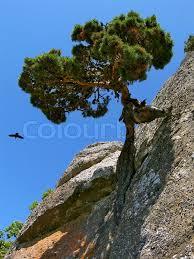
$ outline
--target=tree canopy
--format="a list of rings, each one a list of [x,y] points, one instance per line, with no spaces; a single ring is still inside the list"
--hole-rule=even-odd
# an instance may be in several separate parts
[[[50,121],[57,123],[65,122],[69,113],[77,110],[81,112],[84,117],[90,116],[96,118],[104,115],[108,110],[108,105],[111,98],[129,97],[127,85],[137,81],[142,81],[146,79],[148,72],[152,66],[156,69],[162,69],[170,60],[172,56],[172,52],[173,42],[169,34],[161,28],[154,15],[145,19],[140,17],[137,13],[132,11],[127,14],[116,17],[110,22],[105,24],[95,19],[87,22],[83,25],[75,25],[71,36],[74,43],[71,57],[63,56],[61,50],[53,49],[48,52],[34,58],[25,58],[23,70],[19,79],[19,85],[23,90],[31,95],[31,103],[36,107],[40,108]]]

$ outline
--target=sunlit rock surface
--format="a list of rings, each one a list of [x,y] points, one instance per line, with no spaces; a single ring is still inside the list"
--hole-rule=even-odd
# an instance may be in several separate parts
[[[56,190],[37,207],[27,221],[15,245],[6,258],[20,259],[27,258],[57,258],[61,259],[66,258],[135,258],[148,259],[171,258],[175,259],[182,258],[194,258],[194,172],[193,164],[194,158],[193,149],[194,75],[194,52],[190,52],[186,57],[176,74],[169,79],[154,100],[153,106],[170,111],[168,116],[140,126],[136,131],[136,173],[127,191],[121,219],[118,225],[114,222],[113,210],[115,198],[115,175],[116,163],[123,144],[117,142],[107,143],[99,143],[89,146],[77,155],[65,172],[58,184]]]

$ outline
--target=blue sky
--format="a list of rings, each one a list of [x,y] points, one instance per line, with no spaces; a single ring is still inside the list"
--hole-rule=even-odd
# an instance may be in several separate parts
[[[69,1],[65,0],[16,0],[0,0],[0,69],[1,73],[0,80],[0,113],[1,119],[0,152],[0,229],[9,224],[14,220],[24,221],[29,214],[28,206],[35,200],[40,200],[42,194],[46,189],[54,187],[57,181],[75,154],[89,144],[98,141],[121,140],[118,121],[121,110],[120,105],[114,102],[110,105],[110,111],[104,118],[96,119],[84,119],[77,113],[71,115],[66,124],[57,126],[48,121],[39,110],[31,106],[28,95],[21,91],[17,84],[17,80],[22,68],[24,57],[33,57],[52,48],[61,48],[64,55],[70,55],[72,46],[70,35],[74,24],[84,22],[92,18],[96,18],[104,22],[109,20],[116,15],[133,10],[138,12],[144,17],[155,14],[162,27],[171,34],[175,43],[174,50],[174,56],[164,70],[153,70],[149,73],[147,81],[131,86],[132,95],[141,99],[147,98],[150,103],[161,86],[177,69],[184,56],[183,50],[184,42],[190,34],[194,34],[194,0],[150,0],[146,1],[140,0],[73,0]],[[27,137],[22,141],[16,141],[6,136],[11,133],[17,131],[22,133]]]

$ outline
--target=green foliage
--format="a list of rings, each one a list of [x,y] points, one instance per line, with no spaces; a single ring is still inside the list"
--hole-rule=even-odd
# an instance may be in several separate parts
[[[49,189],[43,193],[42,196],[42,200],[43,200],[47,197],[52,193],[53,193],[53,190],[51,189]],[[29,206],[29,210],[32,212],[39,204],[39,202],[37,201],[33,201],[35,202],[31,202],[33,203]]]
[[[14,237],[15,238],[16,238],[21,229],[23,225],[24,224],[18,221],[14,221],[11,225],[5,228],[5,232],[6,232],[8,240],[9,239]]]
[[[12,244],[12,242],[6,241],[0,238],[0,259],[3,259],[6,254],[11,246]]]
[[[194,51],[194,35],[190,35],[188,39],[185,43],[185,47],[184,50],[185,52]]]
[[[44,192],[42,196],[42,200],[43,200],[47,197],[52,193],[53,193],[53,190],[52,189],[48,189],[48,190]]]
[[[32,202],[32,203],[29,207],[30,211],[32,211],[40,204],[36,201]]]
[[[161,69],[171,60],[173,43],[170,35],[161,28],[157,21],[156,16],[152,16],[144,19],[134,12],[130,12],[127,14],[116,17],[108,23],[104,24],[94,19],[85,23],[84,25],[76,25],[71,35],[72,39],[76,44],[72,47],[72,57],[64,57],[60,50],[54,49],[35,58],[25,58],[23,70],[19,79],[19,84],[22,89],[31,95],[31,103],[36,107],[40,108],[47,118],[55,123],[60,123],[65,121],[68,114],[74,111],[80,111],[84,117],[90,116],[96,118],[104,115],[108,110],[108,105],[111,98],[110,92],[114,93],[114,97],[118,99],[121,94],[121,90],[123,86],[136,81],[141,81],[147,79],[147,73],[152,66],[156,69]]]
[[[145,72],[146,66],[147,63],[151,62],[152,56],[148,53],[146,52],[144,48],[143,48],[138,45],[132,46],[128,46],[126,45],[123,50],[124,55],[123,60],[123,64],[120,66],[119,71],[123,78],[132,82],[139,79],[140,80],[145,78],[146,76]]]
[[[18,221],[14,221],[11,225],[7,227],[2,231],[0,231],[0,259],[3,259],[6,254],[11,246],[12,246],[13,241],[9,241],[9,239],[10,239],[14,240],[12,239],[16,238],[23,225],[22,223]]]
[[[0,259],[3,259],[4,256],[7,252],[9,247],[8,247],[7,243],[4,238],[4,232],[0,230]]]
[[[93,20],[86,22],[84,26],[79,25],[75,25],[72,35],[72,40],[75,41],[85,41],[89,44],[92,44],[93,42],[93,37],[94,33],[99,33],[97,32],[103,31],[103,24],[98,22],[96,19],[93,19]]]

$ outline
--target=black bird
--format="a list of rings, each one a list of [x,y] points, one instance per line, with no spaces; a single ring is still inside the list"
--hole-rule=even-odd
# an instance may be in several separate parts
[[[25,138],[20,135],[18,134],[20,133],[17,133],[8,135],[10,137],[14,137],[15,139],[17,138],[21,139],[23,139]]]

